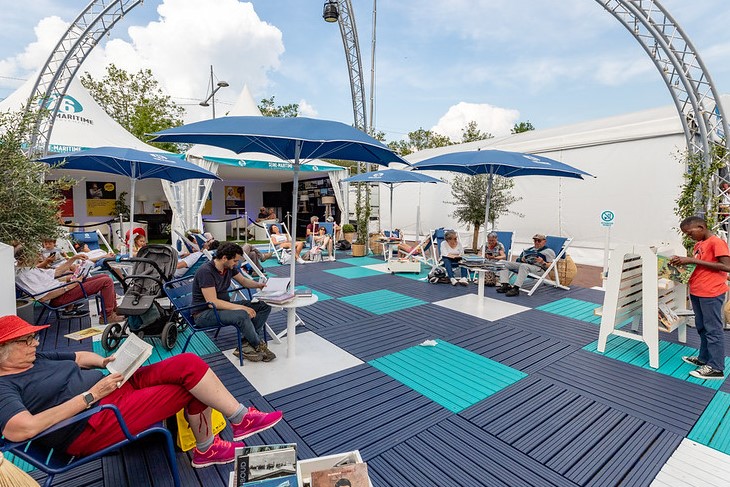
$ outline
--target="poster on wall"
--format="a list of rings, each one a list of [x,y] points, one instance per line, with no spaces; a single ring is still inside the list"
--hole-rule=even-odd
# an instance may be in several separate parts
[[[213,190],[209,191],[205,202],[201,212],[202,215],[211,215],[212,213],[212,191]]]
[[[110,216],[114,208],[116,197],[116,184],[113,182],[108,182],[86,181],[86,196],[87,216]]]
[[[235,214],[238,209],[241,213],[245,211],[245,188],[242,186],[225,186],[225,211],[227,215]]]
[[[62,217],[66,218],[74,216],[73,199],[73,186],[68,186],[66,187],[61,187],[60,190],[61,195],[64,199],[59,208]],[[49,183],[55,183],[56,181],[52,180],[48,180]]]

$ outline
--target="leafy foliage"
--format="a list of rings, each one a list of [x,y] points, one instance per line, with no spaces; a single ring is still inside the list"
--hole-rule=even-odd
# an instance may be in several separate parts
[[[393,141],[387,144],[392,150],[402,156],[418,151],[429,148],[442,147],[455,144],[449,137],[436,133],[430,130],[425,130],[422,127],[414,131],[408,133],[406,140]]]
[[[452,181],[451,186],[452,201],[444,202],[457,206],[452,216],[462,223],[474,226],[472,248],[478,248],[478,238],[479,230],[485,219],[486,196],[488,187],[488,175],[467,176],[458,174]],[[493,226],[500,216],[510,212],[510,205],[522,199],[511,194],[514,183],[511,179],[495,176],[493,180],[492,191],[490,206],[489,220]]]
[[[477,122],[472,120],[462,129],[462,143],[477,141],[481,140],[490,139],[494,137],[491,133],[486,132],[482,132],[478,127]]]
[[[44,238],[54,238],[59,236],[57,213],[64,200],[60,190],[75,183],[66,177],[55,181],[43,181],[51,168],[47,164],[31,161],[22,150],[23,141],[28,140],[37,112],[29,111],[26,115],[22,110],[18,112],[0,112],[0,171],[3,175],[4,181],[0,188],[0,241],[10,245],[21,244],[25,249],[25,256],[30,262],[34,261]]]
[[[184,108],[173,102],[169,96],[164,94],[149,69],[143,69],[133,75],[111,63],[107,68],[106,75],[100,80],[94,80],[88,72],[83,75],[80,80],[83,86],[88,89],[95,100],[111,117],[137,138],[145,142],[149,139],[145,134],[178,126],[183,124]],[[172,152],[179,152],[179,148],[176,144],[168,143],[152,143],[155,147]]]
[[[514,134],[530,131],[535,130],[535,128],[531,122],[527,121],[526,122],[522,122],[516,123],[512,129],[511,128],[511,133]]]
[[[261,111],[263,116],[290,118],[297,117],[299,114],[299,104],[275,105],[275,96],[270,96],[272,97],[262,99],[258,106],[259,110]]]

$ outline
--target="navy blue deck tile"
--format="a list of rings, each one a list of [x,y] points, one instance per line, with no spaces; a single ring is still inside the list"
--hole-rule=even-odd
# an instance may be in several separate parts
[[[591,302],[602,305],[604,300],[604,296],[605,292],[600,290],[594,289],[577,287],[573,287],[569,292],[569,295],[563,297],[569,297],[575,299]]]
[[[335,298],[383,289],[384,287],[378,282],[365,277],[354,279],[348,279],[325,273],[321,273],[314,275],[300,277],[297,273],[296,282],[297,285],[305,285]]]
[[[483,328],[488,323],[480,318],[443,307],[431,304],[427,304],[391,313],[389,316],[401,323],[416,329],[421,330],[431,338],[441,338],[450,341],[453,336],[475,328]],[[429,298],[433,300],[434,296],[432,294]]]
[[[496,292],[496,287],[487,287],[485,293],[486,297],[496,299],[531,308],[535,308],[554,301],[567,297],[571,297],[572,290],[564,290],[543,284],[532,296],[528,296],[526,292],[521,292],[519,296],[507,297],[503,294]]]
[[[72,351],[92,351],[91,338],[78,341],[67,338],[64,335],[84,329],[92,326],[89,317],[74,318],[69,320],[64,319],[57,321],[52,313],[48,318],[44,319],[40,324],[50,324],[51,326],[42,332],[40,344],[38,348],[39,351],[53,351],[57,350]],[[36,311],[36,318],[38,314]]]
[[[239,401],[243,402],[249,399],[261,397],[260,394],[230,361],[228,358],[221,353],[217,353],[207,355],[202,358],[216,374],[226,387]]]
[[[319,455],[359,449],[365,461],[391,448],[405,439],[448,417],[451,413],[434,402],[367,365],[363,365],[267,396],[269,403],[285,412],[288,422],[311,448]]]
[[[390,354],[420,343],[434,336],[414,327],[406,322],[394,319],[391,314],[371,317],[350,321],[343,321],[316,330],[318,335],[350,353],[364,362]]]
[[[317,333],[322,328],[343,323],[353,322],[374,316],[374,314],[363,309],[335,299],[319,301],[313,305],[297,309],[297,313],[302,319],[306,328]]]
[[[449,342],[509,366],[530,374],[579,349],[579,347],[565,343],[556,339],[528,332],[518,328],[507,326],[499,322],[495,322],[485,326],[471,329],[453,336]]]
[[[590,396],[620,410],[662,427],[674,433],[684,436],[688,433],[715,393],[712,389],[693,384],[592,353],[580,350],[554,363],[551,367],[540,370],[538,374],[568,388]]]
[[[53,484],[54,487],[86,487],[107,485],[111,486],[112,484],[107,482],[102,468],[101,460],[96,460],[83,466],[78,467],[66,473],[55,476]],[[47,477],[44,473],[38,470],[34,470],[28,474],[42,486]],[[121,455],[115,455],[117,458]],[[124,484],[115,484],[118,485],[126,485]]]
[[[598,339],[599,327],[592,324],[557,315],[536,310],[529,310],[516,315],[510,316],[499,320],[495,322],[501,324],[518,328],[540,335],[553,338],[571,345],[582,347]]]

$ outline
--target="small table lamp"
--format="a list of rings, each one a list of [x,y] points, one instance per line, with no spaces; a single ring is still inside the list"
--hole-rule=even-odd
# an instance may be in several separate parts
[[[322,202],[325,206],[326,207],[325,212],[325,218],[329,218],[329,217],[334,215],[332,215],[332,205],[336,203],[336,200],[334,196],[323,196],[322,198]]]
[[[146,195],[142,194],[141,194],[137,196],[137,200],[140,204],[140,209],[142,214],[146,213],[145,208],[145,202],[149,200],[148,199]]]

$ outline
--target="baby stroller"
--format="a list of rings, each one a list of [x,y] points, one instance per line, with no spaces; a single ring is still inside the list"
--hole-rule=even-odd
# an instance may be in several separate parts
[[[159,336],[165,349],[170,350],[175,346],[178,334],[178,323],[170,320],[173,314],[172,307],[161,305],[158,298],[163,297],[163,284],[171,279],[176,269],[177,261],[177,252],[173,247],[166,245],[151,244],[141,248],[136,257],[120,259],[119,262],[133,262],[132,273],[123,278],[124,297],[118,307],[118,312],[128,317],[124,324],[116,323],[110,324],[102,334],[101,343],[103,348],[108,351],[114,350],[129,333],[134,333],[141,338],[145,336]]]

